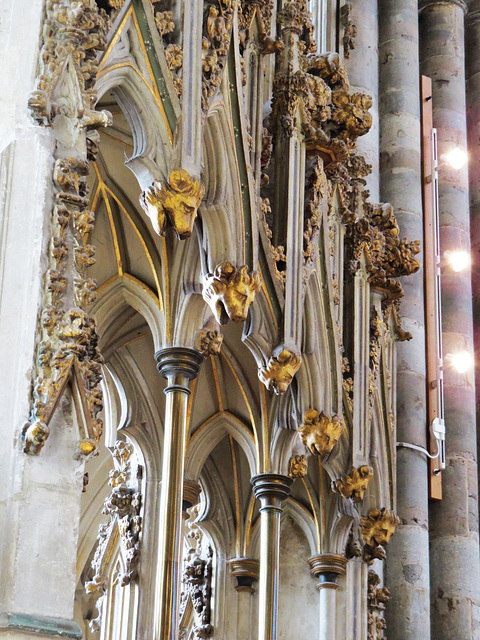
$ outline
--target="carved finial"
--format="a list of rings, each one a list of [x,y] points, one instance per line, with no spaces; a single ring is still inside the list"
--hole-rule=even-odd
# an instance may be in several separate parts
[[[351,499],[354,503],[358,503],[362,501],[369,482],[373,476],[373,468],[367,465],[364,465],[358,468],[352,467],[351,472],[343,476],[335,481],[335,488],[344,498]]]
[[[288,475],[292,478],[301,478],[306,477],[308,470],[308,465],[306,457],[303,455],[295,455],[290,458],[289,465],[289,470]]]
[[[205,192],[205,187],[201,182],[190,177],[186,170],[180,169],[171,172],[167,181],[162,182],[155,180],[152,185],[143,192],[140,197],[140,203],[152,221],[154,229],[159,235],[165,236],[168,222],[172,225],[178,238],[185,239],[191,235],[198,210]]]
[[[298,431],[304,445],[315,455],[328,456],[336,445],[343,431],[344,427],[342,419],[336,415],[331,416],[324,412],[318,413],[316,410],[310,409],[305,412],[303,423]]]
[[[219,355],[223,341],[223,336],[219,330],[215,328],[213,322],[209,322],[201,329],[196,349],[206,358],[209,356],[215,356]]]
[[[242,322],[246,320],[248,310],[254,299],[255,295],[261,286],[261,276],[256,272],[248,273],[248,267],[244,265],[238,268],[228,261],[224,261],[216,266],[214,273],[206,276],[204,280],[203,297],[212,310],[219,324],[226,324],[230,319],[236,322]]]
[[[300,367],[302,361],[300,355],[291,352],[284,348],[277,356],[273,355],[265,366],[259,369],[258,374],[260,381],[266,386],[268,390],[272,390],[278,395],[285,393],[290,385],[296,373]]]
[[[386,508],[378,509],[374,508],[369,511],[367,516],[361,516],[360,521],[360,530],[361,536],[365,543],[363,554],[365,561],[370,565],[375,558],[383,559],[387,556],[384,547],[388,543],[396,528],[400,523],[400,519],[392,512]]]

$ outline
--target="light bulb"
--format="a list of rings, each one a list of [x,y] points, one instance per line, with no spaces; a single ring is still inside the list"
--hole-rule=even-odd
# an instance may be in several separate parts
[[[466,269],[470,266],[471,262],[471,256],[469,252],[462,250],[456,250],[454,251],[445,251],[444,254],[445,257],[448,261],[451,267],[454,272],[458,272],[462,271]]]
[[[473,358],[470,352],[466,351],[462,351],[455,354],[450,354],[449,359],[452,365],[458,373],[463,374],[465,373],[473,367]]]
[[[460,170],[466,163],[468,159],[467,153],[459,147],[455,147],[445,154],[442,154],[441,159],[444,159],[452,168],[456,170]]]

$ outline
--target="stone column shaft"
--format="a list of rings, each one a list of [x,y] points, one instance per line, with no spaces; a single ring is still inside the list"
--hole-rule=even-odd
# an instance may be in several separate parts
[[[444,373],[446,440],[446,467],[442,480],[443,501],[430,504],[430,535],[432,618],[432,634],[436,640],[446,640],[455,637],[470,640],[477,636],[480,576],[478,541],[477,466],[474,373],[457,374],[446,359]],[[432,78],[433,108],[433,122],[437,129],[440,164],[439,184],[440,236],[441,251],[460,249],[470,251],[469,201],[468,196],[468,165],[457,171],[442,162],[442,155],[455,147],[466,148],[464,16],[466,5],[460,0],[449,2],[423,1],[420,15],[422,72]],[[442,333],[445,354],[466,351],[473,353],[473,331],[471,278],[469,269],[456,273],[445,264],[442,270]]]
[[[350,84],[355,91],[366,93],[372,97],[372,106],[370,110],[373,119],[370,131],[365,135],[358,138],[357,143],[358,153],[364,156],[367,162],[372,165],[372,174],[366,178],[372,202],[380,202],[379,187],[379,128],[378,105],[378,5],[378,0],[362,0],[362,2],[352,2],[350,19],[356,28],[357,34],[354,41],[354,49],[350,51],[349,58],[345,61]]]
[[[282,511],[282,502],[289,494],[292,478],[278,474],[265,473],[255,476],[251,480],[255,496],[261,502],[260,513],[261,538],[260,561],[259,596],[259,629],[258,640],[277,640],[278,605],[279,565],[280,533],[280,519]]]
[[[346,558],[338,555],[319,555],[312,557],[309,561],[312,575],[319,580],[317,587],[319,591],[320,600],[319,613],[320,617],[319,632],[319,640],[335,640],[336,636],[336,592],[338,588],[337,580],[339,575],[345,575],[346,571]]]
[[[195,350],[177,347],[173,347],[156,352],[157,367],[161,375],[167,379],[167,386],[165,392],[167,397],[164,430],[161,499],[159,521],[159,564],[157,568],[156,587],[156,627],[155,640],[174,640],[178,635],[178,608],[180,592],[179,582],[182,557],[182,524],[183,484],[185,460],[185,448],[187,432],[187,412],[190,381],[197,376],[203,356]]]
[[[400,228],[400,236],[422,241],[422,250],[418,258],[423,261],[423,227],[420,114],[420,76],[418,52],[418,0],[383,0],[379,3],[380,157],[380,181],[381,201],[392,203]],[[387,624],[390,640],[428,640],[430,636],[428,525],[428,469],[426,456],[407,448],[398,448],[397,453],[396,480],[397,512],[402,521],[388,547],[386,574],[387,584],[393,597],[387,609]],[[401,302],[402,327],[413,335],[411,341],[398,343],[397,390],[397,440],[425,447],[427,434],[423,269],[402,281],[405,295]]]

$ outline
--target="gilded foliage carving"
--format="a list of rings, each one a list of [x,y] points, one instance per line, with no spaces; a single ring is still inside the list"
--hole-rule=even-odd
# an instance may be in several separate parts
[[[97,417],[103,406],[100,387],[102,359],[98,350],[94,319],[88,315],[88,307],[95,298],[95,283],[88,275],[88,269],[94,262],[95,249],[88,241],[95,217],[88,209],[88,191],[87,186],[88,160],[96,150],[98,137],[97,127],[111,125],[111,113],[95,111],[96,94],[93,88],[97,69],[97,55],[105,46],[106,13],[98,10],[96,3],[85,0],[47,0],[41,54],[41,71],[36,83],[36,89],[29,96],[28,105],[37,123],[52,128],[56,142],[55,156],[59,155],[53,167],[53,198],[52,233],[49,250],[49,265],[45,280],[45,297],[40,321],[32,411],[30,419],[23,429],[21,436],[24,452],[38,455],[49,436],[49,424],[66,387],[73,376],[76,380],[87,428],[75,455],[89,456],[95,449],[102,431],[102,421]]]
[[[368,623],[367,640],[385,640],[386,621],[384,617],[385,605],[390,599],[390,593],[388,588],[379,586],[381,582],[380,578],[376,572],[370,569],[368,573],[368,591],[367,595]]]
[[[383,559],[387,556],[384,547],[388,543],[396,528],[400,524],[400,520],[395,514],[384,507],[380,509],[371,509],[366,516],[361,516],[360,521],[360,533],[364,543],[363,556],[365,561],[370,565],[375,558]]]
[[[409,242],[407,239],[399,240],[399,229],[391,204],[373,206],[369,205],[363,218],[354,221],[347,232],[351,240],[353,252],[353,269],[355,269],[363,253],[365,256],[367,269],[370,275],[371,286],[384,292],[392,299],[402,298],[403,292],[402,287],[396,278],[413,274],[420,268],[420,262],[414,257],[420,252],[420,241]]]
[[[106,13],[98,10],[96,3],[85,0],[46,0],[46,16],[43,29],[43,44],[41,52],[41,72],[37,79],[36,88],[29,96],[28,105],[34,118],[42,125],[53,126],[57,118],[64,118],[76,121],[76,129],[93,129],[111,124],[111,115],[105,111],[99,112],[95,110],[96,94],[93,88],[96,76],[97,62],[97,54],[105,48]],[[72,91],[70,84],[67,92],[63,95],[63,79],[67,66],[72,73],[77,82],[77,92]]]
[[[242,0],[239,4],[239,25],[242,30],[247,30],[250,26],[256,13],[260,20],[263,34],[269,35],[271,31],[271,18],[273,7],[273,0]]]
[[[258,374],[260,381],[266,386],[268,390],[273,391],[278,395],[285,393],[290,385],[294,377],[301,365],[301,359],[300,355],[289,351],[284,348],[276,355],[272,355],[267,364],[259,369]]]
[[[307,476],[308,470],[308,465],[307,458],[303,455],[295,455],[290,458],[289,463],[289,469],[288,473],[289,477],[294,478],[303,478]]]
[[[100,525],[97,540],[97,546],[91,566],[93,577],[85,583],[86,593],[99,595],[96,605],[99,616],[90,622],[91,631],[98,632],[101,627],[101,616],[103,599],[106,595],[106,591],[109,580],[110,562],[114,548],[119,540],[120,550],[124,560],[124,571],[115,576],[115,582],[124,587],[137,578],[137,573],[140,549],[140,537],[142,526],[142,519],[140,515],[141,505],[141,495],[138,490],[137,469],[133,445],[119,440],[115,443],[112,453],[114,464],[114,470],[110,471],[108,484],[112,489],[110,495],[106,498],[102,512],[110,517],[109,521]]]
[[[358,468],[354,467],[353,466],[349,474],[344,475],[335,481],[335,488],[344,498],[352,500],[354,503],[358,503],[362,501],[366,490],[370,481],[373,476],[373,468],[367,465],[364,465]]]
[[[202,110],[205,116],[208,111],[211,100],[219,88],[226,62],[232,32],[233,16],[237,0],[215,0],[215,2],[206,2],[204,9],[204,25],[202,43]]]
[[[211,600],[212,596],[213,554],[213,549],[208,543],[200,528],[193,522],[188,522],[186,540],[188,545],[185,557],[182,578],[182,589],[180,607],[180,638],[184,637],[188,630],[184,624],[184,615],[188,601],[191,600],[193,608],[193,634],[187,636],[193,640],[205,639],[212,636],[214,629],[212,622]]]
[[[203,297],[210,307],[217,321],[221,324],[225,324],[230,320],[237,322],[245,322],[249,308],[261,286],[261,276],[256,272],[249,273],[247,265],[237,268],[227,260],[216,266],[214,273],[205,276],[203,286]]]
[[[171,171],[168,180],[161,182],[157,180],[140,195],[140,203],[150,218],[154,229],[158,235],[165,236],[169,224],[173,227],[178,238],[183,239],[190,237],[197,214],[205,192],[205,186],[199,181],[194,179],[183,169]]]
[[[310,409],[305,412],[302,425],[299,427],[298,432],[303,443],[312,454],[326,457],[331,454],[339,439],[344,429],[344,425],[342,419],[336,415],[331,416],[325,412],[319,412],[313,409]]]
[[[343,35],[342,39],[344,59],[350,59],[350,53],[355,47],[355,39],[357,35],[357,28],[351,19],[352,3],[346,3],[341,7],[340,16],[340,22],[343,29]]]
[[[182,76],[183,60],[183,48],[179,43],[174,41],[175,24],[172,11],[157,11],[154,13],[155,23],[159,34],[162,39],[167,66],[177,94],[180,98],[183,90],[183,80]]]
[[[204,357],[215,356],[219,355],[223,341],[223,337],[220,331],[213,326],[213,323],[208,323],[201,329],[200,333],[197,348]]]
[[[86,441],[97,443],[102,431],[102,421],[97,417],[102,408],[102,396],[100,388],[102,358],[98,350],[94,319],[87,314],[87,307],[95,298],[95,282],[87,277],[87,269],[94,263],[94,247],[88,243],[88,235],[93,227],[93,214],[87,210],[87,194],[86,179],[88,164],[74,159],[58,159],[54,167],[55,202],[53,216],[53,234],[50,251],[51,265],[46,275],[46,299],[41,316],[41,338],[37,354],[37,378],[34,386],[31,418],[22,431],[23,448],[26,453],[39,454],[49,435],[49,424],[70,377],[76,376],[87,421]],[[67,286],[73,275],[67,272],[67,258],[73,253],[74,266],[73,281]],[[93,451],[86,446],[78,449],[87,455]]]

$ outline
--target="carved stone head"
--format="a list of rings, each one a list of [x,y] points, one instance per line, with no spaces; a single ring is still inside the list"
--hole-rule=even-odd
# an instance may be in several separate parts
[[[368,465],[363,465],[358,468],[353,467],[351,471],[348,475],[345,475],[335,481],[335,485],[338,492],[344,497],[357,503],[362,501],[369,482],[373,475],[373,469]]]
[[[253,301],[255,296],[261,285],[260,275],[256,272],[248,273],[248,267],[244,265],[238,268],[228,261],[224,261],[216,267],[213,275],[208,275],[204,280],[203,297],[212,310],[217,321],[221,324],[226,324],[230,318],[235,322],[242,322],[246,320],[248,310]]]
[[[301,358],[298,354],[289,352],[287,349],[283,349],[277,356],[272,356],[266,366],[259,369],[258,373],[260,381],[270,390],[273,390],[278,396],[286,392],[301,364]]]
[[[185,239],[191,235],[198,210],[206,190],[202,183],[191,178],[185,170],[181,169],[171,171],[167,182],[156,181],[140,195],[140,203],[151,219],[155,231],[160,235],[165,235],[168,221],[172,225],[179,239]]]
[[[310,409],[305,412],[303,424],[299,428],[298,432],[305,446],[309,449],[312,454],[326,457],[330,454],[337,443],[342,433],[344,428],[342,419],[336,415],[330,416],[324,412],[318,413],[316,410]]]
[[[360,520],[360,530],[362,537],[366,544],[373,547],[377,545],[386,545],[395,531],[400,521],[397,516],[386,508],[378,509],[374,508],[369,511],[367,516],[362,516]]]

